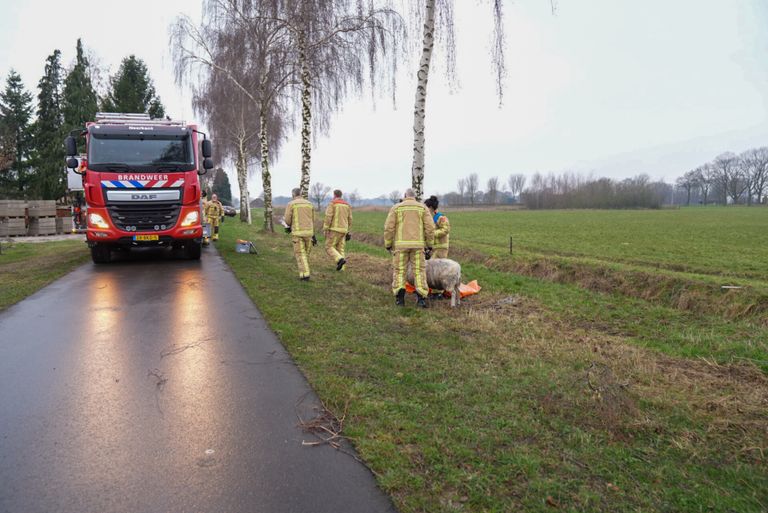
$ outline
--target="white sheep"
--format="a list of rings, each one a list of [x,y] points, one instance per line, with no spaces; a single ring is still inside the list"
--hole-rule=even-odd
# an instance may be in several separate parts
[[[426,271],[427,283],[430,289],[437,290],[445,290],[451,292],[451,308],[460,304],[460,299],[461,267],[459,263],[453,260],[445,258],[433,258],[426,261]],[[409,269],[408,276],[410,282],[413,283],[413,274],[411,269]]]

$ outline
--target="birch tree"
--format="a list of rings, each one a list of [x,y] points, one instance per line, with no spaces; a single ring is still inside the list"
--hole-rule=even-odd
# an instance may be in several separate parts
[[[227,77],[220,73],[212,73],[206,82],[198,88],[193,97],[193,106],[202,117],[216,142],[214,146],[217,160],[230,158],[234,161],[240,192],[240,220],[247,223],[250,207],[248,203],[248,172],[250,163],[259,157],[260,146],[258,141],[260,129],[259,116],[256,105],[248,99],[241,89],[237,88]]]
[[[264,230],[274,231],[270,165],[274,160],[290,126],[290,117],[287,113],[285,94],[295,73],[290,64],[288,42],[279,23],[274,20],[278,6],[276,2],[254,2],[234,0],[221,0],[206,3],[206,17],[200,27],[195,26],[188,17],[180,16],[172,28],[172,41],[178,82],[190,79],[192,69],[198,65],[211,74],[218,74],[230,81],[232,85],[255,110],[254,115],[259,127],[258,135],[259,147],[257,154],[260,162],[264,203]],[[249,219],[249,206],[247,200],[247,159],[244,168],[238,170],[238,182],[241,187],[241,221]]]
[[[260,19],[275,23],[291,41],[293,60],[301,114],[301,167],[300,186],[303,197],[307,198],[310,182],[312,134],[316,132],[326,133],[330,122],[331,114],[336,112],[349,93],[358,92],[367,84],[374,90],[384,77],[394,81],[400,40],[405,38],[400,16],[387,5],[381,6],[372,1],[367,4],[358,0],[272,0],[269,4],[275,7],[268,13],[256,10],[249,13],[242,9],[245,21]],[[243,4],[254,5],[259,3],[243,0]],[[236,0],[216,0],[220,3]]]
[[[453,6],[453,0],[419,0],[415,5],[412,17],[422,29],[422,41],[421,56],[416,76],[416,87],[413,129],[414,134],[412,168],[412,186],[419,200],[423,194],[424,170],[426,101],[427,97],[427,88],[435,42],[443,42],[445,53],[447,74],[451,77],[455,69],[455,40]],[[486,0],[492,9],[493,27],[491,49],[491,59],[494,70],[497,94],[500,106],[503,100],[504,82],[506,74],[504,51],[505,47],[505,36],[503,28],[503,0]],[[549,0],[553,14],[556,9],[556,0]]]

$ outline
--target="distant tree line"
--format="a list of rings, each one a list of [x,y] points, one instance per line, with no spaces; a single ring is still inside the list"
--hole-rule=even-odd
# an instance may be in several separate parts
[[[476,172],[458,180],[457,190],[441,195],[442,204],[456,206],[488,206],[508,204],[519,204],[531,209],[588,208],[609,209],[634,208],[660,208],[663,204],[683,205],[700,204],[743,205],[768,204],[768,146],[746,150],[740,154],[729,152],[719,155],[712,161],[687,172],[672,184],[652,179],[646,173],[624,179],[598,178],[573,172],[541,174],[537,172],[528,177],[524,174],[510,174],[504,183],[497,176],[487,179],[484,190]],[[391,201],[399,200],[399,191],[394,191],[388,196]]]
[[[634,208],[660,208],[668,194],[671,186],[663,182],[653,182],[647,174],[621,180],[586,177],[574,173],[550,174],[545,176],[537,173],[532,176],[531,185],[522,192],[522,201],[528,209],[562,209],[585,208],[611,209]]]
[[[442,195],[442,203],[446,205],[459,206],[486,206],[519,204],[531,209],[588,208],[659,208],[667,198],[672,198],[674,193],[672,185],[657,181],[652,181],[649,176],[645,175],[619,180],[581,175],[573,172],[541,174],[536,172],[529,179],[526,175],[518,173],[510,174],[504,183],[497,177],[492,177],[487,180],[483,191],[477,172],[457,181],[457,190]]]
[[[708,204],[712,203],[727,204],[764,204],[768,191],[768,146],[746,150],[738,155],[731,152],[721,154],[712,161],[687,172],[676,181],[677,188],[685,192],[685,204]]]
[[[98,93],[95,82],[99,82],[103,72],[97,64],[92,63],[83,48],[82,42],[78,38],[75,60],[69,69],[61,65],[61,52],[57,48],[46,60],[45,71],[38,83],[35,103],[32,93],[26,90],[21,77],[12,69],[8,72],[4,88],[0,93],[0,198],[60,199],[66,192],[66,172],[63,139],[70,131],[82,129],[87,121],[92,121],[97,111],[116,112],[143,112],[155,117],[164,117],[165,110],[156,92],[145,63],[131,54],[123,60],[116,74],[111,76],[103,94]]]

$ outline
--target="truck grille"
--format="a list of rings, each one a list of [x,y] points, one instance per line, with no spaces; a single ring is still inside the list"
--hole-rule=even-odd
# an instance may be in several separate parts
[[[180,203],[166,203],[157,202],[149,204],[147,203],[140,204],[114,203],[107,206],[111,218],[116,227],[126,231],[159,231],[169,229],[175,226],[180,210]]]

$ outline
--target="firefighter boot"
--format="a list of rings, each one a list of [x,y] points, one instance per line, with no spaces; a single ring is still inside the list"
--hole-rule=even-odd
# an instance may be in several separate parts
[[[417,295],[417,307],[424,308],[428,308],[428,306],[424,297],[418,294]]]
[[[345,258],[344,259],[343,257],[339,259],[336,266],[336,270],[339,271],[343,270],[344,267],[347,262]]]
[[[399,306],[404,306],[405,304],[405,289],[399,289],[396,296],[396,305]]]
[[[215,228],[214,226],[214,231],[213,238],[212,236],[213,241],[217,241],[219,238],[219,227],[217,226]]]

